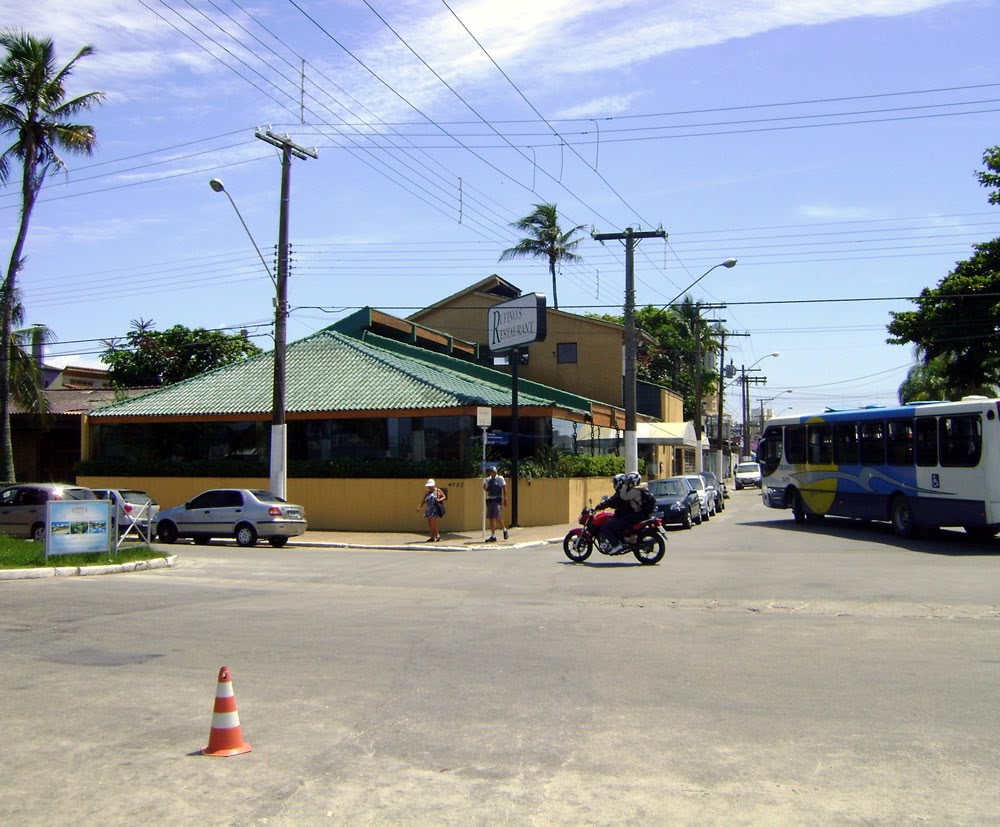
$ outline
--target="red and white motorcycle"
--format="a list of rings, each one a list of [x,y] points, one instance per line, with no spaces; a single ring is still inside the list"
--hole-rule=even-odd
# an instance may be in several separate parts
[[[654,565],[662,559],[666,550],[666,533],[660,518],[654,517],[636,522],[625,532],[620,549],[614,550],[609,542],[601,536],[601,527],[614,516],[612,511],[584,507],[578,522],[583,527],[571,529],[563,540],[563,548],[566,555],[572,562],[583,562],[590,556],[595,546],[600,553],[612,556],[633,553],[637,560],[644,565]]]

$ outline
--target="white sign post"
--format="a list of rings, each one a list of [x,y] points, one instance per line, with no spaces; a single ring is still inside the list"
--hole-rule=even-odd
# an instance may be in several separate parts
[[[485,472],[487,437],[487,431],[492,423],[492,409],[487,407],[477,407],[477,426],[481,428],[482,444],[482,455],[481,472]],[[486,522],[486,505],[484,496],[482,511],[482,527],[483,537],[485,540]]]

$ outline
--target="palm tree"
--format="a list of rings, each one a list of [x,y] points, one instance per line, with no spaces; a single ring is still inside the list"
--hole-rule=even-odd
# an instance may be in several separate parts
[[[554,308],[558,310],[558,303],[556,279],[556,264],[561,261],[574,261],[582,258],[572,250],[584,239],[580,238],[572,238],[574,234],[584,229],[584,225],[579,225],[563,233],[559,225],[556,204],[542,203],[534,205],[534,212],[511,224],[512,228],[530,234],[513,247],[502,251],[499,261],[524,257],[547,258],[552,281],[552,295]]]
[[[41,366],[35,359],[35,354],[40,346],[54,342],[55,338],[51,330],[43,325],[34,325],[30,327],[12,330],[8,350],[8,356],[10,363],[10,397],[23,411],[39,418],[44,427],[47,423],[49,409],[48,400],[44,393],[44,383]],[[13,303],[12,324],[18,326],[23,324],[23,306],[16,295]]]
[[[71,122],[74,116],[93,107],[103,100],[103,93],[92,92],[67,100],[64,84],[79,59],[94,54],[93,47],[85,46],[62,68],[56,68],[54,43],[48,38],[38,38],[24,32],[8,30],[0,33],[0,46],[5,51],[0,66],[0,131],[13,137],[13,142],[0,157],[0,182],[6,183],[15,162],[21,167],[21,203],[19,227],[0,292],[0,343],[8,344],[11,340],[16,296],[16,280],[23,263],[22,255],[32,211],[47,173],[66,167],[59,151],[90,155],[97,141],[93,126]],[[15,481],[10,428],[11,361],[9,347],[0,347],[0,480]]]

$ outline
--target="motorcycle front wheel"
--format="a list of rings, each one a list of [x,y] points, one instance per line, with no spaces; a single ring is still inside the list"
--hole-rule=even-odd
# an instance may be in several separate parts
[[[569,559],[574,562],[583,562],[589,557],[593,549],[593,542],[591,538],[583,533],[582,529],[577,528],[570,531],[563,540],[563,548],[564,552]]]
[[[644,565],[653,565],[659,562],[664,556],[666,549],[666,544],[664,538],[659,532],[645,534],[641,536],[638,545],[634,551],[634,555],[639,562]]]

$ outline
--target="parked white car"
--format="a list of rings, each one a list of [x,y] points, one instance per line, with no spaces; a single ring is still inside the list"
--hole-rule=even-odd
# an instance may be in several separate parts
[[[288,503],[269,491],[258,489],[212,489],[201,493],[183,505],[159,510],[154,523],[154,530],[160,542],[170,544],[182,537],[191,538],[197,543],[204,544],[212,538],[233,538],[241,548],[254,546],[259,538],[265,538],[275,549],[284,546],[290,537],[304,534],[308,526],[303,506]]]
[[[736,491],[746,487],[755,487],[760,488],[762,483],[762,477],[759,463],[751,461],[741,462],[736,466],[734,474],[734,484]]]
[[[158,503],[144,491],[133,489],[92,489],[99,500],[108,499],[113,503],[112,515],[119,534],[123,534],[134,527],[132,534],[143,539],[151,539],[150,528],[159,509]]]

